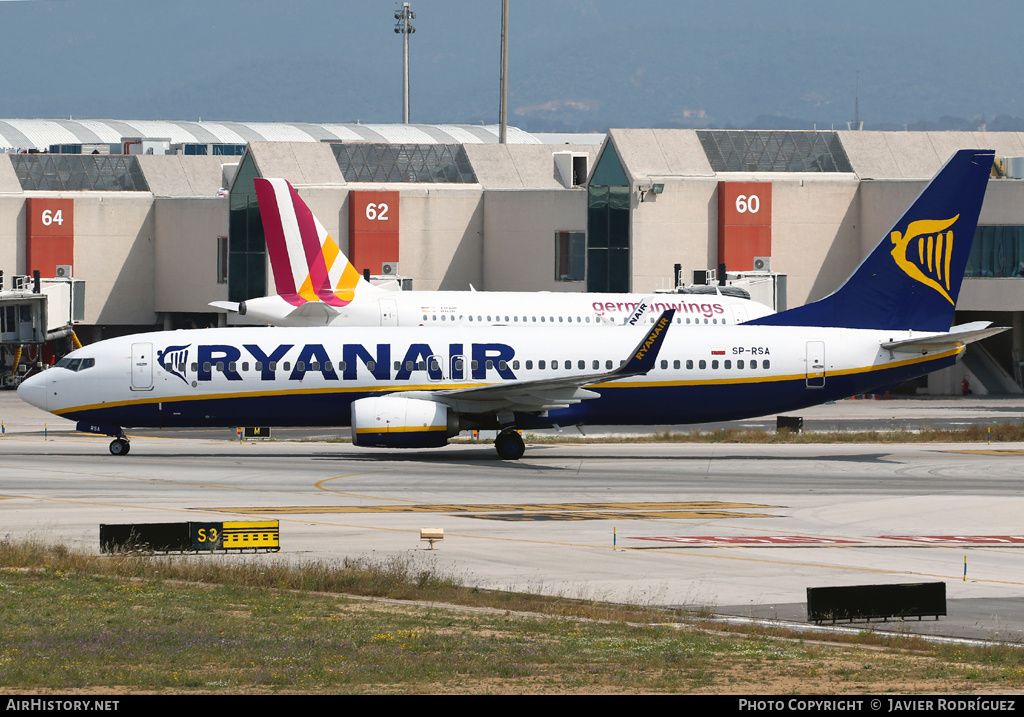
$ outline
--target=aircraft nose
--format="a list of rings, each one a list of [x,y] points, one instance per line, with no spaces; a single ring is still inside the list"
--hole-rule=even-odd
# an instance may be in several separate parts
[[[18,387],[17,392],[20,399],[33,406],[46,410],[47,408],[47,386],[48,380],[45,372],[30,377],[21,383]]]

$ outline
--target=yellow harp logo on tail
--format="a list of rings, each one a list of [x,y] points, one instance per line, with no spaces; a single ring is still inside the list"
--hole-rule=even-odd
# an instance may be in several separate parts
[[[944,232],[958,220],[959,214],[948,220],[916,220],[910,223],[903,235],[898,231],[893,231],[890,236],[894,246],[891,253],[897,264],[910,278],[934,289],[951,303],[955,304],[948,292],[950,288],[950,268],[954,238],[952,231]],[[908,254],[918,261],[908,258]]]

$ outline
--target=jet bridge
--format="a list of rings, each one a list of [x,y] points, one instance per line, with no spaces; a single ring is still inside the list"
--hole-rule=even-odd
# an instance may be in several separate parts
[[[5,287],[3,275],[0,271],[0,377],[4,388],[15,388],[26,376],[42,367],[44,360],[67,352],[78,339],[74,337],[73,324],[84,319],[84,282],[68,278],[40,279],[37,274],[31,277],[19,275],[11,277],[10,288]]]

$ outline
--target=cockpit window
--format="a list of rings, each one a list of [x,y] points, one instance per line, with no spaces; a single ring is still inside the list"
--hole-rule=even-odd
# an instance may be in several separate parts
[[[64,357],[54,366],[57,368],[64,368],[71,371],[76,372],[88,369],[95,365],[95,358],[74,358]]]

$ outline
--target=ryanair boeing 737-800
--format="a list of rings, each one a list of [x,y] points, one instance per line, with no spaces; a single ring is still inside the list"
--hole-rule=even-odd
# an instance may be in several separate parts
[[[399,448],[438,447],[463,429],[499,429],[495,445],[501,459],[518,459],[525,449],[518,429],[594,424],[604,425],[683,424],[744,418],[794,410],[856,394],[880,390],[957,363],[967,344],[1002,330],[982,322],[951,328],[954,310],[994,156],[991,150],[964,150],[956,153],[846,282],[829,296],[804,306],[737,325],[677,324],[670,309],[649,323],[608,331],[569,326],[223,328],[149,333],[98,342],[72,352],[53,368],[22,382],[18,394],[29,403],[78,422],[80,430],[112,435],[111,453],[129,452],[124,427],[238,426],[351,426],[354,445]]]

